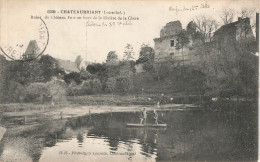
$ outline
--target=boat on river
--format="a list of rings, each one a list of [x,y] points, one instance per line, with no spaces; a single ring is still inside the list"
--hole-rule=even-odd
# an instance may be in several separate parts
[[[167,127],[167,124],[143,124],[131,123],[127,123],[126,126],[131,127]]]

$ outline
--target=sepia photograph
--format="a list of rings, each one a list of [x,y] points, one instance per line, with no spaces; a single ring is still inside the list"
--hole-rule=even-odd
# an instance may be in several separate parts
[[[104,162],[187,161],[258,161],[259,149],[259,117],[259,19],[259,0],[253,0],[163,0],[134,1],[110,0],[0,0],[0,162]]]

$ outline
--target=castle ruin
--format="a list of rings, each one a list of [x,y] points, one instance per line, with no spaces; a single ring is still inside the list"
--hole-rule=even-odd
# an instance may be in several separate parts
[[[189,56],[188,52],[189,48],[184,48],[183,51],[184,56],[184,60],[183,61],[182,54],[182,50],[180,50],[176,49],[177,39],[177,35],[183,30],[180,21],[173,21],[168,23],[161,29],[160,34],[160,38],[156,38],[154,39],[155,47],[154,46],[155,54],[155,62],[162,62],[169,61],[173,60],[180,63],[180,62],[184,61],[184,62],[189,60]]]

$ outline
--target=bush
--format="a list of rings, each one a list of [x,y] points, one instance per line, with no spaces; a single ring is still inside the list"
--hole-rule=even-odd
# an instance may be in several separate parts
[[[99,79],[95,79],[91,80],[83,81],[81,85],[71,84],[70,85],[67,89],[66,92],[67,95],[72,96],[73,96],[90,95],[100,93],[102,90],[102,85]]]

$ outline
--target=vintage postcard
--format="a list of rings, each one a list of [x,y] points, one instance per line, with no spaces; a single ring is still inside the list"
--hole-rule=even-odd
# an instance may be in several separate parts
[[[120,162],[131,161],[135,162],[148,161],[258,161],[258,124],[259,46],[259,2],[255,0],[173,0],[123,1],[109,0],[103,1],[77,0],[0,0],[0,162],[29,162],[33,161],[48,162],[81,162],[103,161]]]

